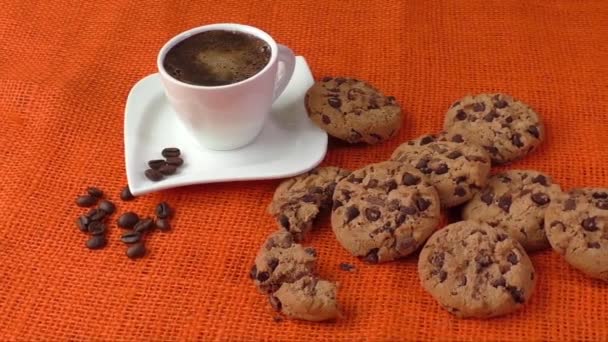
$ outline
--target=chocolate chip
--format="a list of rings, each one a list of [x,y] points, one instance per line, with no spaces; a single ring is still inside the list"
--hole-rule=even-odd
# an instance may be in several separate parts
[[[537,175],[537,176],[532,178],[532,182],[540,184],[544,186],[548,186],[548,182],[547,178],[543,175]]]
[[[584,219],[581,224],[583,228],[587,231],[594,231],[598,230],[598,228],[596,218],[594,215],[593,217],[589,217]]]
[[[101,222],[97,221],[92,221],[88,226],[88,232],[92,234],[93,235],[103,235],[106,231],[106,225]]]
[[[94,250],[104,248],[107,244],[107,240],[105,236],[106,235],[93,235],[92,237],[87,240],[85,244],[87,248]]]
[[[277,311],[280,311],[282,307],[282,303],[280,301],[277,297],[273,295],[269,295],[269,302],[272,308]]]
[[[524,145],[524,144],[521,140],[521,134],[517,133],[514,133],[511,138],[511,143],[512,141],[513,145],[519,148],[523,147]]]
[[[124,187],[121,192],[120,195],[121,200],[125,201],[129,201],[134,199],[135,198],[131,192],[129,187],[128,185]]]
[[[508,103],[506,101],[502,100],[497,100],[494,104],[495,107],[500,109],[504,108],[508,106]]]
[[[456,118],[461,121],[466,119],[467,117],[467,115],[465,111],[463,110],[458,110],[456,114]]]
[[[540,133],[537,126],[529,126],[527,130],[527,132],[534,136],[534,137],[538,139],[540,135]]]
[[[76,224],[80,231],[85,233],[88,232],[88,227],[87,227],[90,222],[89,218],[87,216],[81,215],[83,216],[78,217],[76,221]]]
[[[498,115],[495,110],[491,110],[488,114],[485,115],[483,119],[487,122],[492,122],[496,117],[497,119]]]
[[[365,211],[365,215],[368,220],[373,222],[379,219],[381,215],[381,213],[378,209],[374,208],[366,208]]]
[[[434,141],[435,141],[434,137],[429,135],[430,136],[426,136],[421,139],[419,144],[421,145],[425,145],[430,143]]]
[[[525,299],[522,290],[517,288],[513,286],[506,286],[507,292],[508,290],[510,294],[513,299],[516,303],[524,303]]]
[[[399,226],[405,222],[407,215],[400,213],[397,217],[395,221],[395,225],[398,227]]]
[[[437,268],[442,268],[444,264],[445,254],[442,252],[436,252],[431,255],[428,260],[431,264]]]
[[[141,233],[130,231],[127,232],[121,235],[121,241],[126,244],[133,244],[139,242],[141,239]]]
[[[80,207],[90,207],[97,203],[98,198],[94,196],[88,195],[81,195],[83,196],[78,196],[76,200],[76,204]]]
[[[508,237],[508,235],[503,233],[499,233],[497,236],[497,241],[501,242],[507,239]]]
[[[491,283],[492,286],[495,287],[505,287],[506,285],[506,279],[502,276],[498,278],[493,280]]]
[[[347,98],[352,101],[353,100],[357,99],[358,96],[363,95],[364,95],[364,93],[361,89],[355,88],[351,88],[347,93]]]
[[[444,163],[440,163],[442,164],[439,164],[435,170],[434,169],[435,174],[439,175],[447,173],[449,169],[447,165]]]
[[[500,208],[507,213],[509,213],[511,204],[512,204],[512,200],[511,195],[504,195],[500,197],[498,201],[498,207]]]
[[[367,184],[366,188],[376,188],[378,185],[378,180],[372,178],[372,179],[369,180]]]
[[[147,169],[144,173],[145,176],[150,180],[156,182],[161,180],[164,178],[162,174],[157,170],[151,169]]]
[[[285,215],[281,215],[279,218],[280,225],[286,230],[289,230],[290,228],[290,222],[287,216]]]
[[[608,193],[604,192],[595,192],[592,194],[592,198],[597,199],[608,199]]]
[[[374,133],[370,133],[369,135],[374,138],[378,140],[382,140],[383,138],[378,134]]]
[[[332,107],[338,109],[340,108],[342,103],[340,99],[337,97],[331,97],[329,98],[328,99],[328,104]]]
[[[322,115],[322,122],[325,124],[329,124],[331,123],[331,119],[326,115]]]
[[[249,277],[252,279],[256,279],[257,277],[257,266],[254,264],[251,268],[249,273]]]
[[[401,212],[406,215],[413,215],[417,213],[417,208],[413,206],[405,206],[399,208],[400,212]]]
[[[576,202],[574,199],[570,198],[571,199],[567,199],[564,203],[564,211],[571,211],[576,209]]]
[[[354,206],[351,206],[346,208],[345,218],[346,222],[344,223],[348,223],[350,222],[358,216],[359,216],[360,213],[358,208]]]
[[[161,218],[156,220],[155,224],[158,229],[163,232],[167,232],[167,231],[171,230],[171,225],[169,219],[165,218]]]
[[[146,249],[144,244],[141,242],[139,242],[132,245],[127,249],[126,254],[130,259],[135,259],[143,257],[146,253]]]
[[[270,278],[270,274],[268,272],[262,271],[264,272],[258,272],[256,278],[259,282],[263,282],[269,279]]]
[[[473,105],[473,110],[476,112],[483,112],[485,109],[486,108],[485,103],[481,102],[478,102]]]
[[[328,82],[332,80],[334,78],[327,76],[325,77],[323,77],[322,80],[324,82]]]
[[[438,275],[440,284],[441,283],[443,283],[447,278],[447,272],[446,272],[443,270],[439,270]]]
[[[166,164],[166,161],[162,159],[155,159],[157,160],[152,160],[148,161],[148,166],[152,169],[157,170],[159,169]]]
[[[332,210],[335,210],[343,205],[343,203],[341,201],[337,200],[333,200],[332,206]]]
[[[176,157],[180,156],[181,152],[179,148],[173,147],[167,147],[169,148],[164,148],[161,152],[162,156],[166,158],[172,157]]]
[[[276,258],[273,258],[268,261],[268,266],[270,269],[272,273],[275,270],[279,263],[279,260]]]
[[[417,185],[420,181],[421,180],[420,177],[415,176],[410,173],[406,172],[407,173],[404,173],[402,181],[404,185],[410,186],[415,185]]]
[[[601,246],[599,242],[591,242],[587,244],[587,247],[591,249],[599,249]]]
[[[363,179],[364,178],[357,177],[356,178],[354,174],[351,174],[348,178],[347,180],[352,183],[354,184],[358,184],[362,183]]]
[[[594,205],[599,209],[604,210],[608,210],[608,201],[604,200],[603,201],[599,201]]]
[[[506,123],[510,124],[511,123],[512,123],[514,119],[510,116],[509,116],[505,118]]]
[[[447,158],[451,159],[455,159],[461,157],[462,155],[462,153],[458,151],[454,151],[450,152],[447,156]]]
[[[432,204],[431,201],[425,199],[425,198],[420,197],[416,199],[416,205],[419,211],[422,211],[420,212],[427,210],[430,206]]]
[[[461,197],[464,197],[467,193],[466,189],[461,186],[457,186],[454,191],[454,195]]]
[[[478,271],[480,268],[484,268],[489,266],[492,264],[492,260],[490,256],[491,255],[486,254],[486,252],[482,250],[475,258],[475,260],[478,266]]]
[[[464,142],[463,136],[459,134],[455,134],[457,135],[452,136],[452,142],[460,143]]]
[[[464,176],[459,176],[454,179],[455,183],[460,183],[465,181],[469,178],[468,177],[467,175],[462,175]]]
[[[132,212],[125,212],[125,213],[121,215],[117,221],[117,225],[121,228],[125,228],[128,229],[133,228],[138,221],[139,221],[139,217],[136,213]]]
[[[165,159],[167,164],[172,165],[178,167],[182,165],[183,165],[184,161],[181,157],[170,157]]]
[[[457,278],[458,282],[458,286],[460,286],[461,287],[466,285],[467,283],[467,277],[464,275],[459,275]]]
[[[173,175],[177,171],[177,167],[175,165],[165,164],[158,169],[158,173],[159,172],[164,175]]]
[[[389,192],[397,188],[398,185],[394,179],[390,179],[386,184],[387,190]]]
[[[379,258],[377,254],[379,250],[378,248],[372,248],[364,258],[365,261],[371,263],[375,264],[378,263],[379,259]]]
[[[506,257],[509,262],[513,265],[514,265],[518,264],[519,260],[518,256],[513,252],[511,251]]]
[[[541,192],[537,193],[534,193],[531,197],[532,200],[538,205],[544,205],[550,202],[550,199],[548,195],[543,193],[539,193]]]
[[[339,77],[335,78],[335,81],[338,86],[347,81],[346,80],[346,79],[342,77]]]
[[[142,219],[136,223],[134,227],[133,226],[134,231],[142,233],[142,232],[146,232],[152,230],[154,226],[154,220],[151,218],[145,218],[147,219]]]
[[[489,206],[490,205],[493,203],[494,195],[491,189],[488,189],[484,191],[480,198],[484,203]]]
[[[158,218],[167,218],[171,216],[172,216],[172,210],[168,203],[164,201],[156,205],[155,212]]]
[[[114,213],[116,209],[115,205],[111,202],[107,200],[101,200],[99,204],[99,209],[100,209],[104,211],[109,215],[113,214]]]
[[[87,193],[92,196],[98,198],[104,197],[103,196],[103,191],[100,189],[96,187],[88,187],[87,189]]]

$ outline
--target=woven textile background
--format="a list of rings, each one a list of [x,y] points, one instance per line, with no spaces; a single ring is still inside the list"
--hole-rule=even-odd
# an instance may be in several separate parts
[[[296,1],[244,0],[200,1],[33,1],[3,0],[0,7],[0,97],[2,174],[0,184],[0,340],[195,340],[391,340],[608,340],[608,285],[582,276],[549,250],[531,256],[539,275],[538,290],[524,310],[507,317],[485,321],[455,319],[441,309],[419,285],[415,257],[383,265],[369,266],[351,257],[335,240],[326,218],[309,242],[319,251],[321,276],[341,282],[339,297],[346,318],[336,323],[316,324],[291,321],[274,322],[272,309],[247,278],[249,267],[262,241],[276,227],[265,211],[279,180],[191,186],[148,195],[124,204],[118,199],[119,190],[126,184],[123,148],[123,114],[125,98],[134,82],[155,71],[156,52],[168,38],[188,28],[213,22],[238,22],[259,26],[308,60],[316,79],[326,75],[351,75],[369,81],[400,100],[407,115],[399,137],[381,145],[365,147],[331,146],[324,164],[355,168],[387,158],[400,141],[440,129],[448,104],[467,93],[502,91],[522,99],[542,114],[548,129],[547,141],[537,153],[508,167],[541,169],[554,177],[565,189],[585,185],[608,186],[608,2],[604,0],[574,1],[485,0],[465,1]],[[126,258],[118,227],[112,227],[107,248],[98,252],[84,249],[84,238],[73,222],[82,211],[73,201],[90,184],[103,188],[123,211],[130,210],[152,214],[154,205],[164,199],[178,209],[171,234],[156,234],[149,240],[150,255],[136,262]],[[355,274],[338,270],[341,261],[356,264]]]

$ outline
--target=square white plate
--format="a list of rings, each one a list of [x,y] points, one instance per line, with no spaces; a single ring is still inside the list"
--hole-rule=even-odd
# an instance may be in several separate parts
[[[298,55],[293,77],[283,93],[272,106],[272,111],[260,135],[250,144],[237,150],[225,151],[214,151],[203,148],[195,141],[177,118],[175,113],[166,99],[159,75],[154,73],[137,82],[131,90],[126,101],[124,129],[126,170],[128,183],[131,191],[135,196],[151,192],[186,185],[227,181],[235,181],[280,178],[293,176],[307,171],[318,165],[324,158],[327,148],[327,134],[311,122],[307,115],[304,104],[305,93],[314,81],[310,70],[304,58]],[[161,150],[166,147],[177,147],[181,150],[184,163],[174,175],[166,176],[162,181],[154,182],[144,176],[148,161],[154,159],[162,159]]]

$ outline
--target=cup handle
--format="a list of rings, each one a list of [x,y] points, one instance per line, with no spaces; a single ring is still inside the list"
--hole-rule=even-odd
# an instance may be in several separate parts
[[[292,50],[285,46],[277,43],[278,49],[278,63],[277,80],[275,84],[274,96],[273,101],[275,100],[282,94],[292,77],[295,69],[295,56]]]

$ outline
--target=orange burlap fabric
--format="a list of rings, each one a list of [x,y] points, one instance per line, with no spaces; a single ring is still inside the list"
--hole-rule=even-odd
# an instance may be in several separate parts
[[[407,117],[398,137],[382,145],[361,147],[331,146],[323,164],[355,168],[387,158],[400,141],[440,129],[448,104],[467,93],[503,91],[526,101],[542,115],[548,127],[547,141],[538,152],[508,167],[542,169],[567,189],[582,185],[608,186],[608,4],[605,0],[345,1],[240,1],[32,1],[4,0],[0,7],[0,107],[2,115],[0,197],[0,340],[356,340],[385,341],[408,340],[606,340],[608,336],[608,284],[591,280],[572,269],[555,252],[545,251],[531,256],[539,275],[538,290],[524,310],[507,317],[485,321],[456,319],[441,309],[419,285],[415,258],[371,267],[351,257],[335,240],[326,218],[309,242],[319,250],[321,276],[340,282],[344,319],[335,323],[316,324],[292,321],[273,322],[274,312],[248,279],[249,267],[263,239],[276,227],[265,211],[278,180],[192,186],[148,195],[126,204],[117,199],[125,180],[123,146],[123,109],[128,91],[137,80],[155,71],[156,52],[167,39],[188,28],[215,22],[238,22],[259,26],[308,60],[315,76],[350,75],[370,81],[402,102]],[[119,242],[120,229],[112,225],[107,249],[92,252],[84,248],[85,236],[77,230],[73,220],[84,211],[74,205],[74,198],[89,185],[101,186],[119,206],[119,212],[131,210],[152,215],[154,205],[164,199],[178,209],[170,234],[155,234],[149,241],[150,255],[134,262],[125,257],[125,246]],[[355,274],[338,270],[341,261],[356,264]]]

